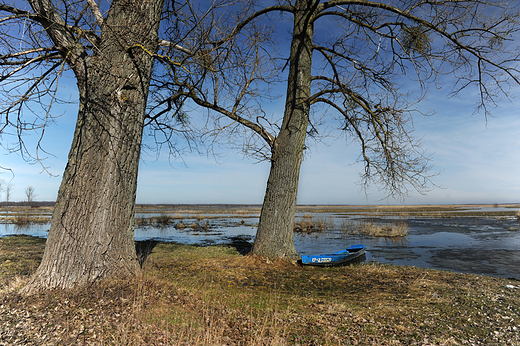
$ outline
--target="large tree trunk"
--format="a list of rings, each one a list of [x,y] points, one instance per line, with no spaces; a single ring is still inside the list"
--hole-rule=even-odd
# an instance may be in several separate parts
[[[113,2],[102,28],[101,41],[94,56],[80,59],[72,66],[77,78],[80,95],[80,105],[74,137],[63,179],[60,187],[42,262],[23,292],[27,294],[43,289],[68,288],[85,285],[104,278],[121,278],[135,275],[139,269],[134,247],[133,221],[139,159],[146,104],[153,63],[153,59],[148,52],[157,52],[158,30],[163,0],[124,0]]]
[[[298,258],[295,248],[293,230],[298,188],[299,176],[309,118],[309,107],[308,100],[310,96],[311,86],[312,47],[313,27],[312,18],[319,1],[311,0],[297,0],[294,18],[294,29],[291,47],[286,106],[282,126],[272,148],[271,168],[265,195],[258,228],[252,252],[271,259],[284,258],[290,260],[294,260]]]

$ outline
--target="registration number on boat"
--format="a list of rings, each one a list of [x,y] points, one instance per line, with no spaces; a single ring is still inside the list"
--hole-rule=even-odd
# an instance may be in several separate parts
[[[314,263],[324,263],[331,262],[332,260],[332,258],[313,258],[312,261]]]

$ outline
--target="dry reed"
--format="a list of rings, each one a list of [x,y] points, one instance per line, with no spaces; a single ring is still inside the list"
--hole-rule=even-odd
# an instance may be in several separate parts
[[[320,216],[314,217],[310,214],[306,214],[302,216],[301,220],[296,221],[294,225],[294,232],[301,233],[309,233],[307,234],[318,232],[322,232],[329,229],[333,227],[333,221],[329,216],[328,218]]]
[[[396,222],[376,223],[372,220],[353,221],[349,219],[345,219],[342,224],[342,228],[345,233],[354,234],[360,234],[377,238],[381,237],[386,238],[391,238],[406,237],[408,234],[408,226],[406,222],[402,221]]]

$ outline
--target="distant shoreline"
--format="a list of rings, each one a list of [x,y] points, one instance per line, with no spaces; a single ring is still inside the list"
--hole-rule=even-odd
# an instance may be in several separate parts
[[[464,204],[383,204],[297,204],[297,208],[365,208],[369,209],[376,208],[392,209],[409,208],[520,208],[520,202],[516,203],[486,203]],[[136,203],[136,207],[144,208],[151,207],[164,207],[187,208],[261,208],[262,204],[245,204],[223,203],[166,203]],[[56,201],[33,201],[29,205],[27,201],[11,202],[8,203],[4,201],[0,203],[0,207],[19,207],[23,206],[40,207],[53,207]]]

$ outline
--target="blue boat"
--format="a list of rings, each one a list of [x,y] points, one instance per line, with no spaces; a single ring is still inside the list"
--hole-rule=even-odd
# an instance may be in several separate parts
[[[351,263],[359,262],[365,258],[366,251],[366,247],[362,244],[357,244],[345,249],[332,254],[314,255],[302,255],[301,258],[302,264],[308,265],[321,266],[334,266],[345,265]]]

